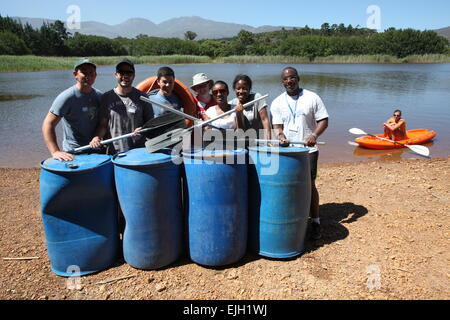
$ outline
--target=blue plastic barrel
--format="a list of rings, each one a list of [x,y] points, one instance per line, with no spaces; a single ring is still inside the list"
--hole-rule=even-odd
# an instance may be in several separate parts
[[[311,182],[309,156],[308,149],[295,147],[283,148],[261,147],[249,147],[249,248],[263,256],[275,258],[288,258],[296,256],[303,252],[311,199]]]
[[[98,272],[110,266],[116,262],[118,249],[117,199],[114,185],[113,166],[110,156],[95,154],[89,155],[76,155],[73,161],[63,162],[52,159],[47,159],[41,163],[40,186],[40,196],[42,217],[48,253],[52,271],[60,276],[72,276],[76,274],[83,275]]]
[[[119,202],[126,222],[123,239],[123,253],[125,261],[133,267],[140,269],[157,269],[173,263],[180,256],[182,245],[182,221],[181,186],[180,165],[182,161],[180,156],[173,156],[169,153],[150,153],[144,148],[137,148],[113,157],[116,185]]]
[[[247,182],[248,184],[246,156],[247,152],[244,148],[235,150],[205,150],[197,152],[183,153],[183,159],[185,167],[186,181],[186,192],[185,192],[187,211],[188,244],[190,257],[196,263],[209,266],[220,266],[237,262],[244,256],[247,247],[248,215]]]

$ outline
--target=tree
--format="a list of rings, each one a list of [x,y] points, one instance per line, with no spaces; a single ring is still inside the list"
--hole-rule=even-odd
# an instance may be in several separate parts
[[[321,26],[321,34],[325,36],[329,36],[331,33],[331,31],[329,23],[323,23]]]
[[[30,49],[26,46],[25,42],[16,35],[9,31],[0,31],[0,55],[25,55],[31,53]]]
[[[188,31],[184,33],[185,40],[190,40],[190,41],[194,40],[197,36],[197,33],[196,33],[192,31]]]
[[[236,40],[241,44],[244,46],[248,46],[253,44],[255,42],[253,33],[250,32],[245,30],[241,30],[238,34]]]

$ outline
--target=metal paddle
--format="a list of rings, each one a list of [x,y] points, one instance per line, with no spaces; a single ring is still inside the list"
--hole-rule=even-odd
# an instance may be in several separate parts
[[[153,130],[158,135],[165,132],[170,129],[179,128],[185,128],[184,119],[174,114],[165,114],[156,118],[152,118],[143,125],[141,130],[112,138],[100,142],[101,145],[106,145],[118,140],[129,138],[136,134],[143,134],[148,137]],[[91,145],[87,145],[67,151],[72,154],[81,152],[92,149]]]
[[[269,144],[267,143],[276,144],[280,144],[280,141],[278,140],[257,139],[251,138],[246,138],[248,139],[242,138],[239,138],[235,139],[215,140],[215,142],[221,142],[234,141],[239,142],[246,141],[253,142],[257,144],[260,143],[264,143]],[[306,142],[304,141],[290,141],[289,144],[297,144],[306,145]],[[317,145],[324,145],[327,143],[323,142],[316,142]]]
[[[197,124],[203,120],[187,114],[170,106],[166,105],[150,99],[143,96],[140,97],[141,100],[158,106],[166,110],[185,118],[193,121],[194,124]],[[211,125],[213,128],[220,129],[216,127]]]
[[[148,140],[145,144],[147,149],[150,153],[160,150],[160,149],[174,145],[181,141],[184,136],[194,130],[200,128],[213,122],[221,118],[236,112],[236,109],[232,109],[228,111],[213,118],[199,123],[186,129],[182,130],[175,130],[164,134],[153,139]],[[248,107],[259,101],[268,97],[268,93],[243,105],[244,109]],[[150,102],[151,104],[151,100],[141,96],[141,100]],[[172,107],[170,111],[176,110]]]
[[[427,147],[419,145],[409,145],[385,138],[371,134],[367,133],[364,131],[358,128],[352,128],[348,130],[350,131],[349,132],[356,135],[366,135],[374,137],[381,140],[388,141],[392,143],[400,145],[408,148],[414,152],[415,152],[423,156],[428,157],[430,153],[429,149]]]

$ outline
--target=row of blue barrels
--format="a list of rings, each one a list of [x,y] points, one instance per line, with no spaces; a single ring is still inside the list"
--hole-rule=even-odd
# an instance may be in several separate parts
[[[310,204],[310,182],[308,148],[276,148],[250,147],[248,152],[244,149],[218,151],[196,150],[183,154],[183,158],[170,152],[148,153],[145,148],[131,150],[111,158],[105,155],[80,155],[70,162],[60,162],[49,158],[41,164],[40,192],[42,216],[48,252],[53,273],[63,276],[71,276],[75,265],[82,275],[100,271],[114,264],[118,259],[119,245],[117,215],[119,202],[126,222],[123,238],[123,255],[126,262],[135,268],[144,269],[157,269],[175,262],[183,251],[184,229],[186,224],[188,250],[191,260],[199,264],[209,266],[220,266],[235,263],[243,257],[248,249],[267,257],[282,258],[292,257],[302,253]],[[183,212],[183,202],[187,216]]]

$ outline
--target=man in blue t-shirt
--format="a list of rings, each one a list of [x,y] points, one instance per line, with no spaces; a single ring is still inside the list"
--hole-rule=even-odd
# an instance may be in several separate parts
[[[102,93],[93,87],[97,75],[96,70],[96,65],[87,58],[82,58],[75,63],[73,74],[77,83],[59,94],[53,103],[42,124],[42,132],[44,140],[49,151],[54,159],[62,161],[71,161],[74,157],[68,151],[81,146],[89,144],[94,135],[95,129],[97,125],[100,100]],[[55,129],[57,125],[62,120],[63,131],[63,146],[62,151],[58,145]]]
[[[173,70],[169,67],[162,67],[158,69],[157,76],[157,82],[160,88],[149,93],[149,98],[154,101],[166,105],[173,107],[174,109],[181,110],[183,106],[178,96],[173,92],[175,84],[175,74]],[[155,105],[153,106],[155,118],[165,113],[171,112]]]

